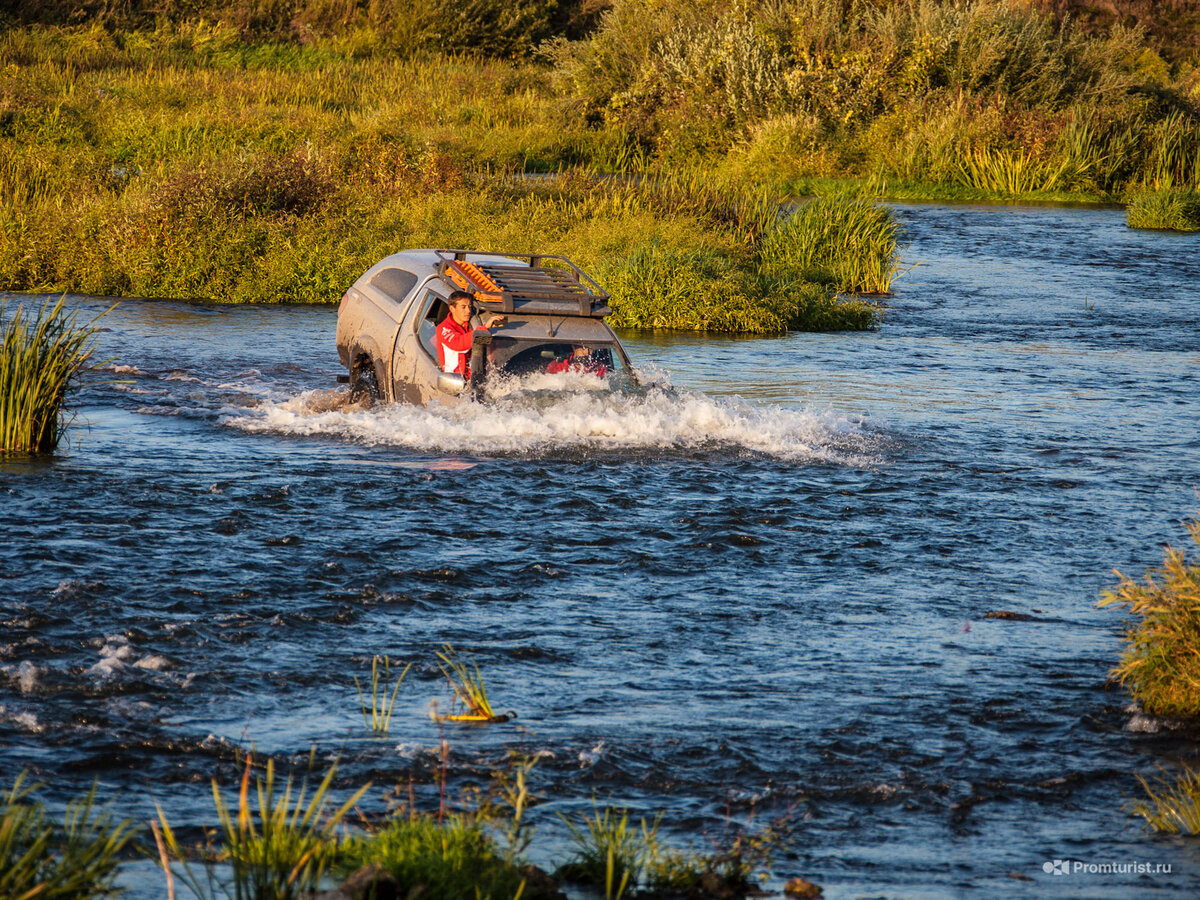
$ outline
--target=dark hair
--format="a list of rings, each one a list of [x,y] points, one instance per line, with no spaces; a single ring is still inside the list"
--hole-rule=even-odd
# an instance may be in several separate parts
[[[452,306],[458,301],[464,299],[473,302],[474,300],[474,296],[466,291],[460,290],[456,290],[451,292],[448,299],[448,305]]]

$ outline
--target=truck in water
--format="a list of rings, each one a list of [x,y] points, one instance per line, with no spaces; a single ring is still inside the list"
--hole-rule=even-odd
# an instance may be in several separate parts
[[[611,312],[606,291],[567,258],[548,254],[490,253],[465,250],[413,249],[392,254],[369,269],[347,290],[339,304],[336,341],[340,360],[347,370],[353,400],[453,405],[466,399],[488,399],[488,386],[506,378],[523,378],[539,373],[577,372],[604,379],[633,376],[628,357],[604,317]],[[479,313],[503,315],[503,324],[475,331],[466,372],[457,371],[437,353],[437,328],[448,317],[450,294],[462,290],[474,298],[471,326],[480,326]]]

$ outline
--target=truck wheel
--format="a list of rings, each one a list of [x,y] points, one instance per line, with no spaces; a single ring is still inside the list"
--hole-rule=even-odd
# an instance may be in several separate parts
[[[381,393],[373,364],[368,361],[357,369],[351,378],[350,402],[355,403],[366,400],[367,405],[372,405],[381,399]]]

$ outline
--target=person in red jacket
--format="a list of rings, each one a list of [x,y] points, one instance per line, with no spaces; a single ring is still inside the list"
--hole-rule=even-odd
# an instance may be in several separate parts
[[[456,290],[448,297],[449,315],[437,326],[436,337],[438,361],[443,371],[457,373],[470,378],[469,363],[474,332],[478,330],[486,331],[495,325],[502,325],[506,321],[504,316],[492,315],[481,325],[473,329],[469,324],[472,311],[472,296],[466,292]]]
[[[546,369],[547,373],[552,374],[567,372],[574,372],[594,374],[603,379],[607,374],[609,369],[585,346],[575,346],[571,356],[550,363]]]

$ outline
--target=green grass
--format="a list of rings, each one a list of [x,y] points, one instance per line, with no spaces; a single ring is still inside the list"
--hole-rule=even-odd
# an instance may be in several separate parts
[[[77,313],[66,314],[61,300],[54,304],[44,303],[31,315],[22,303],[7,317],[0,339],[0,451],[49,453],[58,446],[66,420],[63,407],[69,392],[77,385],[80,375],[87,370],[93,353],[97,319],[85,325],[77,322]],[[0,323],[6,318],[4,307],[0,300]]]
[[[627,811],[606,807],[602,810],[594,806],[592,815],[582,815],[577,822],[561,816],[567,827],[572,847],[569,859],[556,870],[555,877],[603,888],[606,900],[616,900],[624,895],[626,890],[637,886],[657,844],[658,819],[648,825],[644,818],[636,825],[631,824]]]
[[[1138,776],[1147,797],[1129,804],[1130,811],[1145,818],[1147,828],[1157,832],[1175,834],[1200,835],[1200,773],[1186,765],[1176,777],[1161,777],[1153,788],[1144,777]]]
[[[485,820],[466,814],[449,815],[439,822],[432,816],[413,814],[393,817],[367,834],[349,839],[340,850],[339,868],[346,873],[365,865],[375,865],[390,873],[399,883],[399,896],[419,896],[428,900],[457,900],[474,897],[506,900],[519,896],[526,878],[520,867],[508,859],[498,848],[487,831]]]
[[[768,272],[796,275],[811,281],[828,285],[838,292],[888,293],[897,270],[897,226],[888,209],[869,200],[842,195],[818,197],[806,205],[764,238],[760,251],[763,266]]]
[[[389,657],[376,655],[372,657],[371,673],[369,685],[369,708],[365,693],[356,675],[354,679],[365,726],[376,733],[384,735],[388,733],[396,700],[400,686],[411,667],[411,663],[405,666],[392,684],[390,662]],[[388,694],[389,684],[392,685],[390,698]]]
[[[1127,224],[1132,228],[1182,231],[1187,232],[1200,231],[1200,193],[1193,191],[1181,191],[1165,189],[1142,193],[1134,197],[1127,208]]]
[[[329,793],[337,768],[332,766],[311,794],[305,781],[295,788],[290,775],[281,790],[277,790],[273,761],[268,760],[264,776],[254,778],[255,792],[251,794],[252,759],[247,759],[234,809],[226,801],[218,782],[213,779],[212,792],[219,823],[220,850],[217,859],[228,863],[235,900],[295,900],[316,890],[338,851],[337,828],[345,816],[371,786],[365,784],[338,807],[332,808]],[[177,878],[202,900],[214,892],[192,872],[186,862],[187,852],[180,844],[160,807],[154,829],[168,886]],[[207,884],[212,885],[211,869]]]
[[[1129,687],[1133,697],[1152,715],[1193,717],[1200,714],[1200,564],[1188,560],[1183,551],[1167,546],[1163,567],[1147,571],[1143,581],[1136,581],[1117,572],[1120,582],[1115,588],[1104,592],[1099,606],[1125,606],[1136,621],[1125,634],[1127,646],[1112,674]],[[1200,545],[1200,522],[1192,521],[1187,527],[1193,541]]]
[[[120,853],[137,833],[128,820],[114,820],[110,812],[96,808],[96,787],[69,804],[61,825],[49,819],[41,802],[33,797],[39,785],[26,785],[23,771],[15,779],[11,788],[0,797],[0,897],[10,900],[77,900],[119,895],[120,890],[114,886]]]

